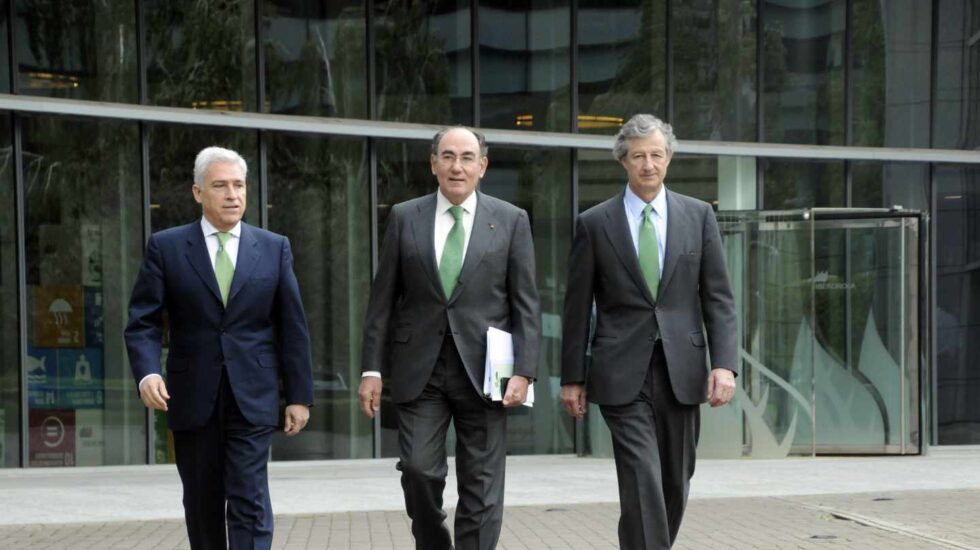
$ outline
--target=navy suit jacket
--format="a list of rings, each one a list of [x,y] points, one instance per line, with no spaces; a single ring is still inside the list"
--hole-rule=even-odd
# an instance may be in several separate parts
[[[232,391],[244,417],[255,426],[276,426],[279,422],[279,382],[281,377],[286,400],[290,404],[312,404],[312,377],[308,329],[294,272],[288,238],[242,223],[238,255],[227,307],[223,304],[199,220],[190,224],[162,231],[150,237],[130,302],[129,321],[125,335],[131,366],[137,383],[149,374],[160,374],[161,341],[164,311],[169,315],[169,353],[167,358],[168,424],[173,431],[199,428],[208,421],[217,397],[222,370],[226,371]]]

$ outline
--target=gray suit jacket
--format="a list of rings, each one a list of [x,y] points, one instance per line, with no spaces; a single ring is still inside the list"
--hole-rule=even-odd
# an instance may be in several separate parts
[[[668,190],[666,250],[658,297],[651,296],[642,274],[625,215],[622,192],[579,215],[569,259],[570,271],[564,307],[562,358],[562,384],[586,383],[587,399],[602,405],[620,405],[633,401],[642,387],[654,348],[656,332],[659,326],[673,393],[682,404],[696,404],[706,401],[707,373],[706,343],[710,343],[711,366],[734,370],[736,365],[736,315],[717,224],[712,208],[706,203]],[[587,363],[586,353],[589,339],[593,299],[596,307],[595,332],[591,344],[591,362]]]
[[[482,396],[487,328],[494,327],[512,333],[514,339],[515,373],[534,379],[538,360],[540,317],[532,236],[526,212],[506,202],[479,192],[473,226],[458,283],[451,296],[445,297],[440,281],[434,247],[436,193],[395,205],[390,213],[366,315],[362,353],[364,371],[378,371],[392,380],[391,397],[399,404],[419,397],[430,377],[442,344],[447,323],[466,369],[477,392]]]

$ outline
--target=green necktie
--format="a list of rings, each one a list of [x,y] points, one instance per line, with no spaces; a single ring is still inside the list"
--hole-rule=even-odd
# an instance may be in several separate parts
[[[660,278],[660,270],[659,249],[656,229],[651,217],[653,209],[651,205],[646,205],[643,211],[643,218],[639,229],[638,248],[638,255],[641,269],[652,296],[656,300],[658,293]]]
[[[227,232],[218,232],[217,234],[219,245],[215,259],[215,264],[214,269],[223,303],[226,307],[234,273],[234,267],[225,249],[226,244],[231,237],[231,234]]]
[[[462,221],[463,211],[462,206],[452,206],[449,210],[455,221],[446,239],[439,266],[439,273],[444,292],[447,299],[451,295],[457,283],[462,266],[465,237],[465,232]]]

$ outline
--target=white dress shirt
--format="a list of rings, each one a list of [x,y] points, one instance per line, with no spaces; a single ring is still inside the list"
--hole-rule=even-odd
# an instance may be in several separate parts
[[[666,187],[662,185],[660,191],[649,204],[654,208],[651,216],[656,232],[658,244],[659,268],[662,276],[663,270],[666,244],[667,216]],[[643,217],[643,210],[647,204],[627,185],[624,197],[624,207],[635,251],[639,254],[639,232]]]
[[[201,221],[201,225],[211,262],[212,268],[214,268],[216,259],[216,255],[220,244],[218,238],[219,230],[214,227],[206,218],[202,216]],[[225,251],[231,261],[233,267],[237,267],[237,258],[241,233],[241,222],[239,221],[229,232],[233,238],[228,239],[225,247]],[[149,374],[139,381],[138,388],[141,392],[144,383],[147,379],[153,376],[159,377],[159,374]]]
[[[437,266],[441,263],[442,254],[448,235],[455,223],[455,218],[449,210],[454,205],[438,190],[436,194],[436,203],[434,226],[434,247]],[[477,195],[474,191],[459,205],[464,209],[462,218],[464,233],[463,258],[465,259],[474,221],[475,209],[477,205]],[[366,371],[362,373],[362,377],[380,377],[380,371]]]

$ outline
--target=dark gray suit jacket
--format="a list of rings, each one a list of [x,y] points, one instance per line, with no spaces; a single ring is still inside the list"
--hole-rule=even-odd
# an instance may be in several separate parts
[[[651,296],[642,274],[627,222],[622,193],[582,213],[578,219],[569,260],[570,271],[564,307],[562,358],[562,384],[586,383],[587,399],[601,405],[620,405],[633,401],[642,387],[654,348],[656,331],[659,326],[673,393],[683,405],[706,402],[707,376],[706,343],[710,342],[711,366],[735,370],[736,363],[736,315],[716,220],[710,204],[667,190],[666,250],[658,297]],[[593,299],[596,307],[596,323],[589,364],[586,359]]]
[[[366,315],[363,344],[363,371],[379,371],[392,381],[392,398],[399,403],[410,401],[419,396],[430,377],[442,344],[447,321],[463,363],[476,390],[482,395],[487,328],[494,327],[512,333],[514,339],[515,373],[534,379],[538,360],[540,317],[532,236],[526,211],[477,191],[477,204],[472,230],[458,283],[451,296],[445,297],[440,281],[434,247],[436,193],[395,205],[390,213]]]

